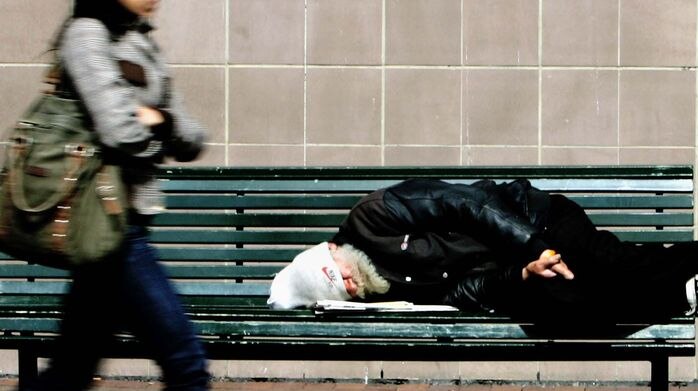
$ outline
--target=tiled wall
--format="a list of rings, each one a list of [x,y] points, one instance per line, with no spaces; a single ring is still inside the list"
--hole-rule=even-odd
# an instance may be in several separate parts
[[[185,96],[190,108],[212,131],[210,150],[197,164],[236,165],[434,165],[695,163],[696,121],[696,0],[165,0],[156,22],[160,28],[156,34],[174,68],[176,86]],[[69,0],[0,0],[0,66],[0,126],[5,127],[28,102],[37,88],[47,43],[69,7]]]
[[[184,95],[191,111],[211,129],[210,148],[197,165],[481,165],[520,164],[647,164],[696,162],[696,0],[163,0],[156,35],[172,64],[176,86]],[[525,379],[561,380],[638,379],[649,369],[645,364],[494,364],[452,363],[410,365],[395,363],[324,364],[214,362],[213,367],[217,376],[348,377],[387,377]],[[70,0],[0,0],[0,129],[8,126],[36,93],[41,72],[45,69],[47,44],[70,7]],[[695,359],[672,360],[671,377],[682,380],[696,379]],[[110,374],[151,374],[152,365],[136,361],[106,367]],[[0,364],[0,371],[11,372],[15,364],[11,357]]]

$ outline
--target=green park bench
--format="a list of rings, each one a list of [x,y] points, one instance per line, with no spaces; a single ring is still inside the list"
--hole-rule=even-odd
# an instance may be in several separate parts
[[[501,181],[524,177],[543,190],[566,194],[588,210],[596,224],[616,232],[622,239],[634,242],[670,243],[694,240],[694,183],[692,166],[616,166],[572,167],[412,167],[234,168],[229,167],[163,168],[159,173],[167,198],[167,211],[153,220],[152,239],[207,347],[210,358],[240,360],[331,360],[391,361],[650,361],[652,390],[668,390],[668,357],[695,355],[695,329],[693,316],[652,321],[640,320],[601,326],[594,323],[559,328],[529,323],[494,314],[457,312],[391,313],[362,312],[317,315],[311,310],[270,310],[265,303],[271,278],[303,248],[330,239],[351,206],[365,193],[410,177],[432,177],[465,184],[484,177]],[[0,349],[18,350],[20,383],[37,375],[37,358],[50,355],[59,325],[61,301],[69,283],[66,272],[6,258],[0,259]],[[142,347],[127,334],[117,337],[110,349],[110,357],[133,358],[146,356]]]

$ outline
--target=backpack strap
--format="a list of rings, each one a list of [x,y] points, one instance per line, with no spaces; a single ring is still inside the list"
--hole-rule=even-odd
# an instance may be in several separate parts
[[[54,95],[58,95],[62,79],[62,75],[63,69],[56,61],[44,75],[43,82],[48,85],[46,89],[42,91],[45,94]]]

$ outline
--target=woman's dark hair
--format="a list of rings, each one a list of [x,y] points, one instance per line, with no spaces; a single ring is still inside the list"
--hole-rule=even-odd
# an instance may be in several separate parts
[[[127,9],[117,0],[75,0],[72,17],[75,18],[92,18],[100,20],[110,30],[112,34],[119,35],[123,34],[129,27],[134,22],[138,19],[138,16]]]
[[[113,37],[117,37],[126,33],[131,26],[138,20],[138,16],[127,9],[117,0],[74,0],[73,7],[73,11],[56,35],[52,45],[51,51],[55,51],[58,47],[62,38],[65,29],[72,19],[77,18],[92,18],[101,21],[111,33]]]

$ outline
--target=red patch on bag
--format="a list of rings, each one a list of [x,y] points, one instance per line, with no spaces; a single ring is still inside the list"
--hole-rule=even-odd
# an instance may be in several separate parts
[[[34,166],[29,166],[25,168],[25,172],[26,174],[38,177],[47,177],[50,175],[50,171],[47,169],[42,167]]]

